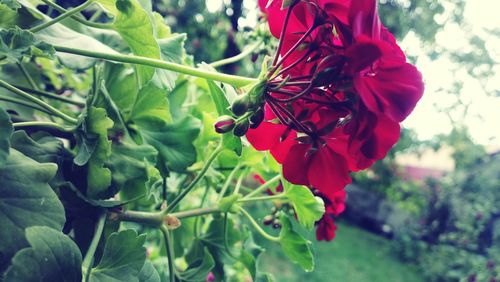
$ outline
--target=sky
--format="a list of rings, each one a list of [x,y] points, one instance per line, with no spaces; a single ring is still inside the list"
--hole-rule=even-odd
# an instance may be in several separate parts
[[[455,120],[462,120],[469,129],[472,137],[478,143],[495,147],[500,147],[500,97],[492,97],[487,95],[479,82],[471,78],[463,68],[446,57],[441,57],[432,61],[426,54],[426,48],[414,34],[410,33],[399,43],[408,55],[417,57],[416,65],[423,74],[426,89],[423,97],[413,112],[403,123],[404,127],[414,129],[420,139],[427,140],[438,134],[448,134],[453,127],[449,117],[444,113],[437,110],[441,107],[452,104],[456,101],[456,95],[451,95],[447,90],[452,89],[453,84],[456,80],[463,82],[463,87],[459,90],[459,98],[470,105],[466,116],[460,110],[449,114]],[[485,84],[486,89],[500,91],[500,37],[489,36],[487,29],[500,29],[500,20],[497,15],[500,8],[500,0],[467,0],[464,15],[465,21],[470,24],[471,31],[463,31],[458,25],[447,23],[444,27],[436,36],[436,43],[440,46],[466,52],[472,51],[463,33],[472,32],[488,39],[487,48],[499,64],[495,67],[496,75]],[[254,27],[257,17],[256,0],[244,0],[243,5],[248,12],[247,17],[240,19],[239,25]],[[214,12],[219,12],[223,2],[231,2],[224,0],[206,0],[209,11]],[[448,9],[438,20],[446,20]]]

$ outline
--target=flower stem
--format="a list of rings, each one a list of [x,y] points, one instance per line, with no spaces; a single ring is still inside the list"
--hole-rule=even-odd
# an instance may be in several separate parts
[[[244,203],[251,202],[264,201],[282,199],[286,198],[286,194],[276,194],[278,195],[266,196],[257,197],[245,198],[241,199],[236,202],[239,203]]]
[[[244,58],[255,50],[262,44],[262,43],[261,39],[254,44],[249,47],[244,49],[240,54],[234,56],[210,63],[209,65],[215,68],[218,67],[229,64],[234,63]]]
[[[229,187],[230,184],[236,173],[237,172],[240,170],[242,164],[238,163],[228,176],[219,194],[218,193],[217,201],[220,201],[224,196],[224,195]]]
[[[21,62],[17,63],[18,66],[21,71],[32,88],[37,89],[38,91],[38,87],[36,83],[31,76],[27,70]]]
[[[30,29],[30,31],[34,33],[44,29],[58,22],[63,20],[68,17],[72,16],[82,11],[86,8],[90,6],[94,2],[91,0],[87,0],[87,1],[80,5],[70,10],[68,10],[63,13],[57,17],[49,21]]]
[[[255,220],[244,208],[241,207],[239,208],[241,212],[250,222],[254,227],[256,231],[262,235],[265,238],[271,241],[276,242],[280,242],[280,239],[281,238],[270,235],[261,228],[261,227]]]
[[[76,129],[74,128],[67,128],[60,125],[52,122],[36,121],[32,121],[28,122],[21,122],[13,123],[13,125],[16,130],[24,128],[36,128],[54,130],[66,133],[71,133]]]
[[[175,257],[173,247],[171,243],[169,230],[168,229],[165,225],[161,225],[160,229],[163,235],[165,243],[166,251],[168,259],[169,278],[170,282],[175,282],[176,278],[174,262]]]
[[[46,109],[52,113],[53,114],[63,119],[64,120],[69,122],[75,124],[79,121],[78,120],[65,114],[57,109],[48,104],[41,100],[17,88],[2,80],[0,80],[0,87],[2,87],[38,105]]]
[[[71,18],[85,25],[96,28],[103,29],[112,29],[113,25],[112,24],[108,24],[98,23],[92,22],[85,19],[82,16],[78,15],[71,15]],[[53,8],[59,12],[63,14],[67,12],[67,10],[55,3],[48,0],[40,0],[43,2],[48,5],[48,6]]]
[[[262,192],[263,191],[267,188],[274,184],[276,182],[280,180],[280,175],[276,175],[276,176],[272,178],[265,183],[260,186],[253,191],[246,195],[243,199],[247,199]]]
[[[93,238],[83,260],[82,267],[82,269],[84,273],[84,281],[88,281],[89,279],[95,252],[98,246],[98,244],[103,232],[106,219],[106,214],[104,211],[99,218],[98,222],[97,222]]]
[[[202,208],[185,211],[177,212],[175,213],[171,213],[170,215],[179,219],[187,218],[197,216],[209,214],[214,213],[219,213],[220,209],[217,207],[208,207],[206,208]]]
[[[165,215],[166,214],[170,212],[175,209],[175,208],[180,202],[197,184],[204,176],[208,169],[212,163],[216,158],[223,150],[222,142],[221,141],[217,147],[208,158],[200,172],[198,174],[192,182],[172,201],[164,211]]]
[[[85,106],[85,102],[76,101],[72,99],[62,96],[45,91],[37,89],[32,89],[25,87],[17,85],[12,85],[15,87],[21,90],[41,96],[53,99],[59,100],[66,103],[71,104],[78,106],[83,107]]]
[[[29,107],[36,110],[41,111],[48,114],[51,114],[51,112],[50,112],[45,109],[40,107],[41,106],[36,105],[24,100],[15,98],[14,97],[4,96],[0,96],[0,101],[5,101],[17,104],[24,106]]]
[[[129,211],[112,212],[108,215],[110,220],[116,220],[121,221],[134,222],[154,226],[158,227],[162,226],[165,217],[163,213],[159,212],[153,212],[133,211],[131,210]]]
[[[208,71],[192,67],[156,59],[139,56],[119,54],[114,54],[98,52],[94,51],[54,45],[56,51],[84,56],[125,63],[137,64],[159,68],[193,76],[217,81],[230,84],[236,87],[242,87],[253,83],[257,83],[258,79]]]

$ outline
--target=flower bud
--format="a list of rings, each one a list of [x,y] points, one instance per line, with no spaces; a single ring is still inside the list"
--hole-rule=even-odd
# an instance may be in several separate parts
[[[236,116],[240,116],[246,113],[250,107],[250,100],[248,96],[249,95],[243,95],[236,98],[231,106],[231,110]]]
[[[250,124],[250,128],[254,129],[255,128],[256,128],[261,124],[264,119],[264,111],[262,107],[261,107],[249,118]]]
[[[265,225],[269,225],[273,223],[274,217],[271,215],[266,215],[263,219],[263,224]]]
[[[233,117],[226,115],[225,115],[218,117],[214,125],[216,133],[222,133],[220,134],[226,133],[232,130],[235,126],[235,121]]]
[[[234,135],[240,137],[244,135],[245,135],[249,128],[250,124],[248,120],[249,119],[246,119],[242,121],[235,126],[233,132]]]

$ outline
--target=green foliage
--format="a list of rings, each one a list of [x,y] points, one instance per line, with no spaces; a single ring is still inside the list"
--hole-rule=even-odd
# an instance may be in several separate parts
[[[184,281],[195,282],[201,282],[205,281],[208,274],[211,271],[215,264],[214,260],[206,247],[205,249],[204,247],[202,257],[197,258],[191,262],[190,262],[188,267],[184,272],[179,273],[179,277]]]
[[[319,221],[325,212],[325,208],[323,200],[319,197],[315,197],[310,190],[306,187],[292,184],[285,181],[282,181],[286,197],[291,201],[294,209],[297,215],[298,221],[308,229],[313,229],[315,222]]]
[[[54,56],[55,51],[52,46],[35,38],[35,36],[30,31],[23,30],[18,27],[15,27],[10,29],[4,29],[0,30],[0,56],[1,60],[0,63],[6,63],[2,61],[12,63],[20,61],[24,57],[34,55],[52,57]]]
[[[13,130],[12,125],[10,118],[3,108],[0,107],[0,168],[2,167],[8,156],[9,152],[10,144],[9,140]]]
[[[48,227],[42,226],[34,226],[26,229],[26,239],[29,243],[30,247],[21,250],[12,258],[12,264],[7,270],[5,276],[5,281],[81,281],[82,277],[81,265],[82,261],[82,257],[77,245],[69,237],[58,231]]]
[[[315,265],[311,247],[311,242],[302,237],[297,231],[295,231],[291,221],[287,216],[283,214],[280,218],[280,221],[282,226],[280,234],[280,243],[282,247],[283,251],[291,261],[301,266],[304,270],[309,272],[314,270],[314,265]]]
[[[102,257],[98,264],[90,271],[90,281],[139,281],[140,274],[145,264],[146,254],[146,250],[143,246],[147,235],[137,235],[137,232],[133,230],[127,230],[117,233],[113,233],[107,240],[104,249]],[[152,271],[149,267],[144,270],[144,274],[145,278],[156,275],[151,273]]]
[[[25,229],[31,226],[46,226],[57,230],[61,230],[65,221],[65,215],[63,206],[57,196],[52,190],[48,183],[56,174],[57,166],[52,163],[47,163],[41,164],[31,159],[14,149],[10,149],[10,153],[0,171],[0,213],[0,235],[3,239],[3,243],[0,246],[0,253],[2,253],[2,259],[0,262],[0,269],[4,269],[11,257],[20,249],[26,247],[28,243],[24,238]]]

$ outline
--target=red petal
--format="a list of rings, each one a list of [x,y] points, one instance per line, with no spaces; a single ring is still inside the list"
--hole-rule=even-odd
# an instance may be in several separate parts
[[[335,192],[344,188],[347,184],[351,182],[348,166],[346,160],[327,146],[324,146],[313,155],[311,157],[311,161],[307,171],[307,177],[311,186],[319,190],[328,197]]]
[[[307,174],[308,169],[310,160],[306,155],[310,148],[310,145],[304,144],[297,144],[292,146],[287,155],[283,163],[283,175],[285,179],[294,184],[301,185],[309,185]]]
[[[317,240],[321,241],[322,240],[331,241],[335,236],[336,226],[335,226],[333,218],[327,215],[324,215],[322,219],[320,220],[316,230],[316,236]]]

